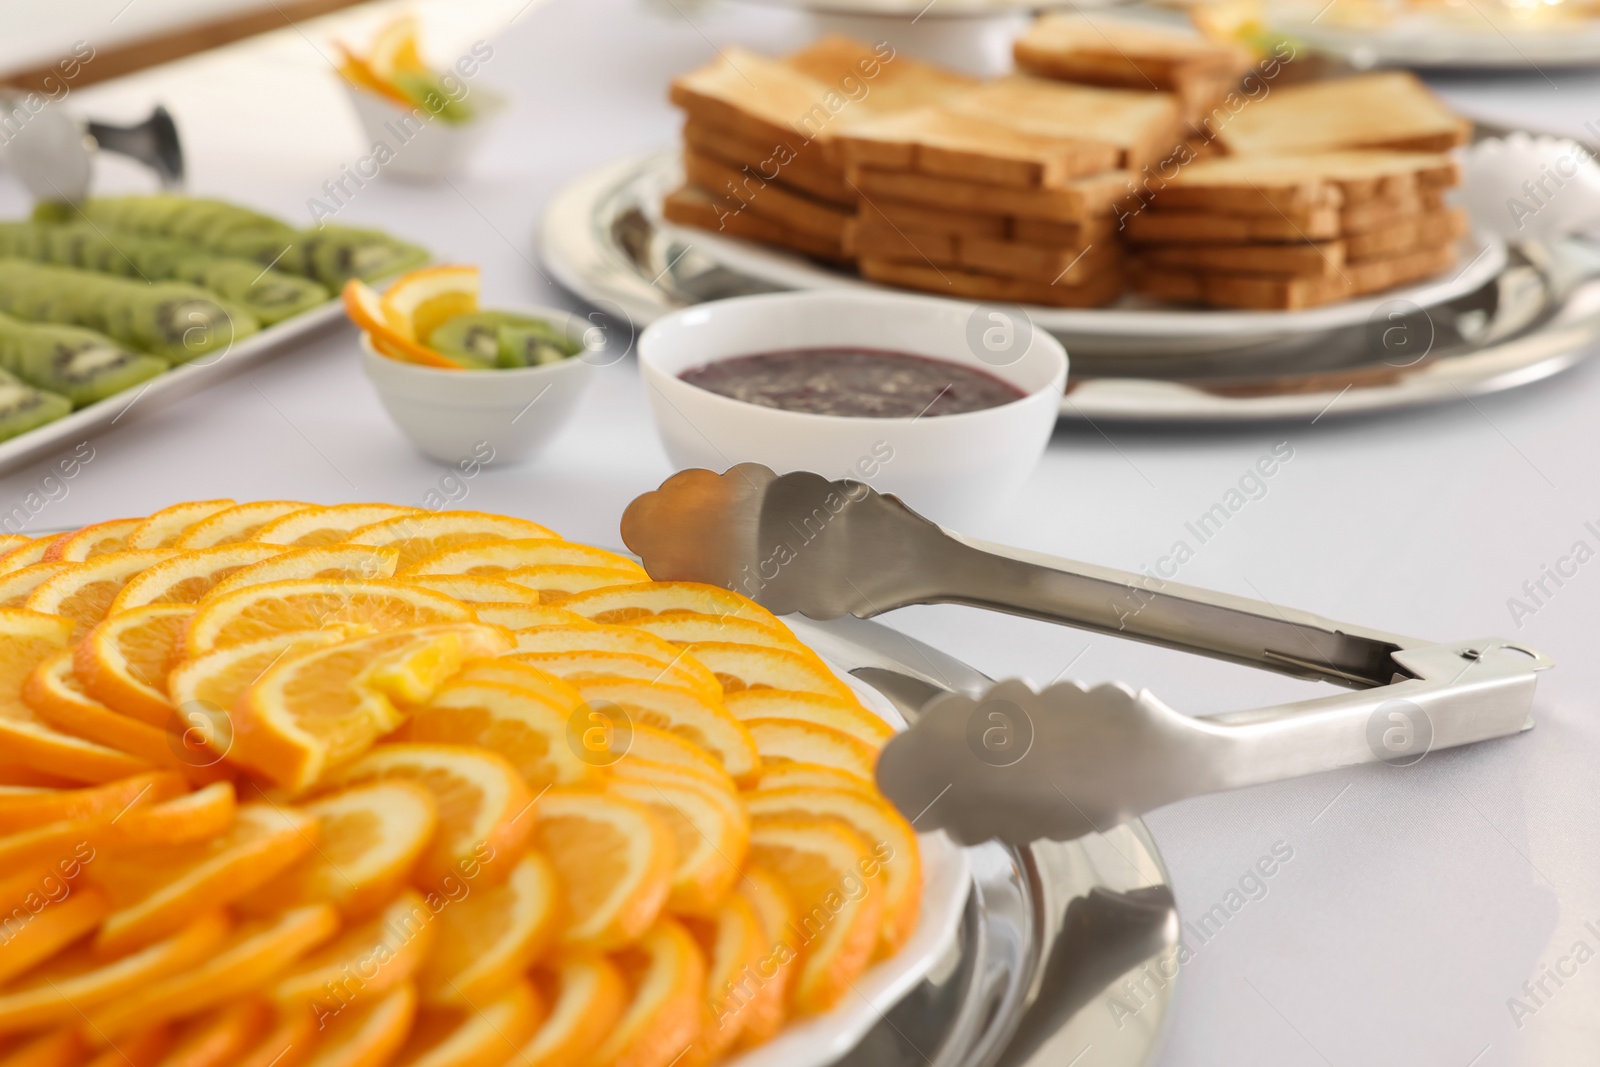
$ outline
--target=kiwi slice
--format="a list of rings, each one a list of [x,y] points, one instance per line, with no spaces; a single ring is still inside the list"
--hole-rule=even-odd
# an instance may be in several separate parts
[[[580,347],[574,344],[557,328],[545,321],[508,312],[483,311],[454,317],[441,324],[426,338],[426,343],[437,351],[473,366],[511,368],[534,366],[557,362],[577,353]]]
[[[500,349],[499,328],[505,316],[497,312],[476,312],[453,317],[436,327],[424,341],[427,345],[442,354],[473,367],[490,367],[496,365]]]
[[[72,410],[72,403],[65,397],[41,390],[27,384],[8,372],[0,370],[0,440],[8,439],[65,416]]]
[[[557,335],[545,323],[507,323],[499,328],[500,347],[497,366],[510,368],[546,365],[562,361],[575,353],[576,348]]]
[[[0,366],[35,387],[65,396],[76,408],[101,400],[163,373],[169,367],[163,359],[126,350],[98,333],[75,327],[20,323],[10,319],[11,326],[0,327]]]

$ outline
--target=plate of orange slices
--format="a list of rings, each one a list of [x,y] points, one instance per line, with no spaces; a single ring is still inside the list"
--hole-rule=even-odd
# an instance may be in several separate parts
[[[205,500],[51,536],[0,539],[0,1063],[13,1064],[258,1067],[541,1067],[825,1064],[843,1054],[930,968],[955,935],[971,880],[964,853],[939,834],[918,834],[874,786],[875,753],[900,722],[891,707],[831,667],[766,610],[718,586],[652,581],[636,562],[512,516],[370,504]]]

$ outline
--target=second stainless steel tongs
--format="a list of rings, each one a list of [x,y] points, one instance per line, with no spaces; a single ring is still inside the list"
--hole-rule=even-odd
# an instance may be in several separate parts
[[[1350,688],[1339,695],[1205,717],[1183,716],[1148,693],[1116,685],[1056,684],[1038,693],[1024,681],[1005,680],[983,692],[942,694],[925,705],[912,727],[889,742],[878,761],[878,780],[886,795],[922,828],[943,827],[962,842],[1063,840],[1102,830],[1179,799],[1367,762],[1413,762],[1429,751],[1509,735],[1531,727],[1530,712],[1537,672],[1554,665],[1548,657],[1496,637],[1437,644],[1341,623],[1268,603],[977,541],[937,526],[865,484],[742,464],[724,472],[685,470],[634,501],[622,517],[622,537],[656,580],[692,580],[733,588],[780,615],[797,612],[815,619],[874,616],[912,604],[955,603],[1026,616]]]

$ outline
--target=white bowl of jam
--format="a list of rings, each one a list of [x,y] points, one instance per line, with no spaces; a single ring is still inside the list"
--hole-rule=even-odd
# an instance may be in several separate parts
[[[758,295],[718,301],[674,312],[646,328],[639,341],[640,366],[657,428],[669,459],[680,468],[700,467],[721,471],[741,462],[758,462],[782,473],[800,470],[866,482],[938,522],[966,528],[985,525],[989,511],[1016,494],[1037,464],[1054,426],[1069,364],[1063,346],[1017,308],[897,294],[820,291]]]

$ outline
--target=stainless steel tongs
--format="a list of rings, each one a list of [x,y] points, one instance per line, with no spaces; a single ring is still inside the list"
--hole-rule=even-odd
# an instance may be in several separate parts
[[[1026,616],[1347,687],[1351,693],[1205,717],[1182,716],[1147,692],[1110,684],[1088,689],[1066,682],[1037,693],[1022,680],[1001,681],[983,693],[950,693],[929,700],[912,726],[885,746],[876,772],[884,793],[922,828],[942,827],[967,844],[996,837],[1014,844],[1076,838],[1184,798],[1367,762],[1413,762],[1429,751],[1517,733],[1532,726],[1530,712],[1537,672],[1554,665],[1548,657],[1499,638],[1433,643],[1341,623],[1273,604],[976,541],[938,526],[863,484],[742,464],[724,472],[685,470],[632,502],[622,518],[622,537],[656,580],[691,580],[734,588],[779,615],[797,612],[815,619],[873,616],[912,604],[956,603]]]

